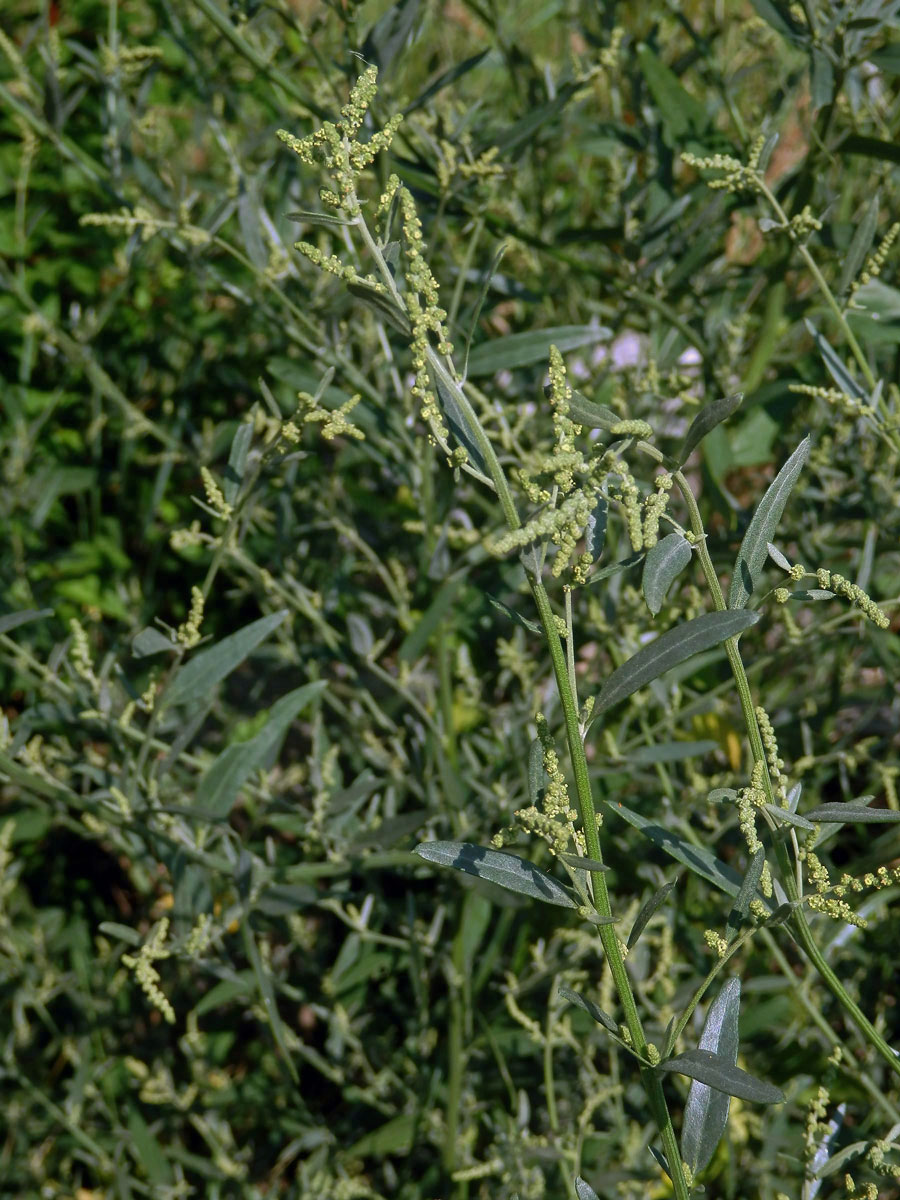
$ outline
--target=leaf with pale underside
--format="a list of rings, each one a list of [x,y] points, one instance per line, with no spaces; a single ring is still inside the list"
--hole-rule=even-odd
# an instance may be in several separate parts
[[[421,843],[412,851],[427,862],[461,871],[514,892],[555,905],[573,908],[577,906],[566,889],[556,880],[531,863],[514,855],[463,842],[436,841]]]

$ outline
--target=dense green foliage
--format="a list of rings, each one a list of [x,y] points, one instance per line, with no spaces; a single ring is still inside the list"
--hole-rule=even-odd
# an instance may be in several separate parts
[[[500,1198],[669,1196],[657,1094],[708,1197],[872,1200],[900,1195],[900,1070],[877,1045],[900,1047],[896,923],[900,749],[900,287],[895,287],[900,186],[900,3],[677,3],[385,2],[9,0],[0,22],[0,335],[3,345],[0,522],[0,1102],[8,1118],[0,1155],[0,1193],[18,1197]],[[583,867],[553,857],[592,849],[544,822],[550,798],[579,811],[577,758],[565,758],[566,692],[550,661],[562,625],[568,684],[580,694],[587,774],[598,811],[611,925]],[[298,141],[338,118],[369,63],[379,70],[359,139],[393,133],[345,194]],[[432,333],[416,345],[414,205],[458,374]],[[571,461],[595,447],[589,528],[554,525]],[[609,953],[617,942],[659,1069],[639,1068]],[[552,609],[536,611],[519,547],[535,543]],[[491,453],[530,531],[511,528]],[[468,850],[504,832],[503,857]],[[717,962],[722,967],[695,1009],[691,997]]]

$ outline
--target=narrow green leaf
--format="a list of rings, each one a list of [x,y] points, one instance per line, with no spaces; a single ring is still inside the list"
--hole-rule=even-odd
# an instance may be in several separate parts
[[[6,634],[21,625],[53,615],[53,610],[48,608],[39,610],[33,609],[23,610],[0,617],[0,634]]]
[[[379,69],[379,77],[386,78],[388,69],[406,45],[412,32],[420,6],[420,0],[397,0],[375,23],[368,32],[363,44],[361,58],[367,63],[374,63]]]
[[[601,556],[605,544],[608,516],[608,502],[606,498],[601,496],[597,500],[594,508],[588,520],[585,532],[585,549],[593,561],[597,561]]]
[[[254,431],[254,424],[252,420],[240,423],[234,436],[224,477],[223,492],[227,503],[234,504],[243,482],[247,458]]]
[[[130,1145],[145,1173],[152,1189],[168,1190],[174,1182],[174,1175],[170,1164],[159,1142],[137,1108],[131,1105],[128,1120],[128,1128]]]
[[[788,42],[795,46],[803,45],[808,39],[802,28],[795,20],[790,11],[789,5],[781,0],[751,0],[751,4],[761,18],[765,21]]]
[[[758,621],[760,614],[741,608],[730,610],[708,613],[681,624],[661,635],[639,651],[610,676],[601,689],[594,711],[595,716],[600,714],[692,656],[744,631]]]
[[[487,598],[491,605],[501,612],[516,624],[528,631],[543,636],[543,628],[536,622],[530,620],[508,606],[496,597],[486,592]]]
[[[579,1007],[610,1032],[618,1035],[618,1027],[614,1019],[592,1001],[563,983],[559,983],[558,988],[560,996]]]
[[[814,828],[813,823],[806,818],[781,807],[777,805],[767,803],[763,805],[763,810],[769,813],[776,821],[780,821],[808,831]]]
[[[819,823],[894,823],[900,821],[900,811],[884,808],[870,808],[855,802],[832,802],[820,806],[803,814],[808,821]]]
[[[528,791],[530,804],[538,809],[541,804],[546,784],[546,774],[543,759],[543,747],[540,739],[536,738],[531,741],[529,752],[528,775]]]
[[[349,220],[330,213],[299,210],[285,214],[286,219],[316,226],[350,226],[356,224],[356,220]]]
[[[676,886],[677,879],[664,884],[652,894],[650,898],[644,903],[637,916],[628,938],[627,949],[629,950],[635,945],[648,922],[655,913],[664,903]]]
[[[835,83],[833,66],[829,57],[823,50],[813,46],[810,59],[811,93],[812,106],[815,111],[829,106],[834,98]]]
[[[473,377],[489,375],[504,369],[509,370],[546,363],[550,346],[555,345],[561,353],[609,339],[612,335],[608,328],[594,325],[572,325],[525,332],[490,341],[477,346],[470,354],[468,364],[468,376]]]
[[[768,555],[780,568],[786,571],[790,571],[791,567],[790,563],[781,551],[769,541],[766,546]]]
[[[507,853],[488,849],[471,843],[438,841],[421,843],[413,852],[428,862],[462,871],[511,891],[552,904],[573,908],[577,906],[566,889],[553,878],[528,861]]]
[[[256,940],[250,925],[249,914],[246,914],[241,924],[245,952],[253,970],[264,1008],[273,1037],[281,1053],[282,1059],[294,1083],[300,1082],[297,1071],[288,1048],[283,1025],[278,1009],[271,977],[268,967],[263,963]]]
[[[726,1126],[730,1105],[730,1096],[694,1078],[690,1088],[684,1111],[681,1138],[682,1155],[695,1176],[709,1164]],[[739,1043],[738,1022],[740,999],[740,979],[732,978],[727,981],[709,1008],[700,1041],[700,1048],[715,1053],[731,1066],[736,1066]]]
[[[744,394],[739,392],[715,400],[702,408],[696,415],[689,428],[678,456],[678,461],[681,466],[687,461],[693,451],[707,434],[733,414],[739,408]]]
[[[741,877],[734,869],[720,860],[704,847],[688,842],[672,831],[657,824],[619,802],[600,800],[610,812],[620,817],[637,829],[655,845],[698,875],[712,883],[730,896],[737,896],[742,882]]]
[[[768,1104],[784,1103],[787,1098],[779,1088],[758,1079],[729,1062],[725,1057],[708,1050],[700,1048],[686,1051],[660,1064],[659,1069],[685,1075],[729,1095],[755,1103]]]
[[[845,294],[855,280],[867,257],[874,241],[880,208],[880,196],[877,190],[866,206],[863,216],[855,230],[849,246],[845,254],[838,289],[839,296]]]
[[[582,1177],[578,1176],[575,1182],[577,1200],[600,1200],[597,1194],[594,1190]]]
[[[492,48],[488,47],[444,72],[419,96],[403,109],[404,115],[423,107],[436,94],[480,64],[485,57],[491,52]]]
[[[826,367],[840,390],[850,397],[868,402],[868,395],[864,388],[851,374],[837,353],[807,318],[805,324],[808,331],[814,340]]]
[[[645,552],[641,551],[599,570],[589,578],[588,584],[594,584],[632,567],[640,563],[645,557]]]
[[[130,927],[114,922],[101,922],[98,928],[100,932],[110,937],[119,939],[133,946],[138,946],[142,943],[142,938],[138,931]]]
[[[609,433],[623,419],[606,405],[598,404],[588,399],[575,389],[572,394],[569,400],[569,415],[572,420],[590,429],[602,429]]]
[[[483,275],[479,292],[472,314],[465,342],[465,354],[462,375],[463,379],[468,378],[468,367],[471,345],[486,296],[492,280],[498,269],[507,248],[507,243],[501,243],[495,253],[491,263]]]
[[[482,472],[486,471],[485,460],[472,432],[466,414],[456,395],[457,386],[448,373],[445,378],[435,373],[433,378],[440,403],[449,428],[456,441],[464,447],[472,463]]]
[[[571,854],[564,853],[559,856],[563,862],[572,867],[593,872],[605,872],[609,870],[609,866],[597,860],[587,857]]]
[[[690,543],[679,532],[672,532],[661,539],[647,552],[642,577],[642,590],[648,607],[654,616],[658,614],[662,607],[669,589],[677,576],[691,562],[692,550]]]
[[[133,638],[131,647],[133,656],[137,658],[145,657],[166,651],[175,651],[179,647],[160,631],[154,627],[146,627]]]
[[[290,692],[273,705],[266,722],[256,735],[249,740],[231,744],[219,755],[200,780],[196,794],[196,805],[202,812],[215,818],[224,818],[229,815],[240,790],[249,778],[258,770],[271,765],[292,722],[300,711],[324,691],[327,685],[325,681],[314,681]]]
[[[756,896],[765,863],[765,852],[763,847],[759,847],[751,859],[739,891],[728,919],[725,935],[726,941],[730,941],[738,931],[747,918],[750,903]]]
[[[789,458],[765,493],[756,510],[745,534],[735,562],[729,594],[729,609],[741,609],[753,591],[766,558],[768,545],[774,535],[791,491],[810,452],[810,440],[807,435]]]
[[[638,62],[654,101],[664,132],[664,141],[671,149],[679,148],[689,137],[701,134],[709,124],[709,116],[704,105],[696,99],[684,88],[676,74],[658,58],[646,44],[638,48]]]
[[[206,698],[211,690],[245,660],[253,650],[284,622],[289,610],[284,609],[259,619],[207,649],[199,653],[179,670],[163,699],[164,705],[183,704]]]

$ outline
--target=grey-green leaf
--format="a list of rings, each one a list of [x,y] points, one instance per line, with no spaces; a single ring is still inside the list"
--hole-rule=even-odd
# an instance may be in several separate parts
[[[287,608],[259,619],[207,649],[199,653],[180,669],[164,698],[165,705],[189,703],[208,696],[209,691],[229,674],[263,641],[284,622],[288,614]]]
[[[709,613],[680,624],[660,636],[639,651],[613,673],[602,687],[593,713],[598,716],[645,685],[692,656],[744,631],[758,621],[759,614],[742,608]]]
[[[472,350],[469,357],[467,373],[469,377],[485,376],[504,369],[510,370],[546,362],[552,344],[562,353],[605,340],[613,336],[608,328],[594,325],[572,325],[525,332],[483,343]]]
[[[178,649],[177,645],[159,630],[153,627],[146,627],[135,636],[132,641],[132,655],[137,658],[145,657],[166,651],[173,651]]]
[[[201,779],[196,794],[196,806],[210,816],[221,819],[228,816],[240,790],[254,772],[271,765],[291,723],[300,711],[321,693],[327,685],[324,681],[315,681],[292,691],[273,705],[266,722],[256,735],[247,741],[231,744],[219,755]]]
[[[619,802],[603,801],[609,812],[621,817],[638,830],[654,844],[699,876],[706,879],[730,896],[737,896],[742,882],[741,877],[734,869],[720,860],[706,848],[687,841],[671,830],[650,820]]]
[[[609,866],[595,859],[578,855],[564,853],[559,856],[568,866],[579,869],[594,872],[605,872],[609,870]]]
[[[575,1182],[577,1200],[599,1200],[599,1198],[594,1190],[584,1179],[579,1176]]]
[[[678,456],[679,464],[683,465],[696,447],[708,433],[734,413],[739,407],[743,398],[743,393],[736,393],[714,400],[700,410],[691,423]]]
[[[603,1010],[592,1001],[575,991],[564,983],[560,983],[558,987],[560,996],[579,1007],[610,1032],[617,1034],[618,1028],[615,1021]]]
[[[832,802],[820,806],[803,814],[808,821],[819,823],[895,823],[900,821],[900,811],[884,808],[870,808],[860,804],[851,802],[846,803]]]
[[[0,634],[5,634],[23,624],[52,615],[54,610],[48,608],[39,610],[35,609],[22,610],[0,617]]]
[[[792,454],[767,490],[756,510],[745,534],[735,562],[729,594],[729,609],[741,609],[753,591],[767,556],[768,546],[774,535],[788,498],[810,453],[810,440],[807,435]]]
[[[568,891],[556,880],[531,863],[514,855],[463,842],[436,841],[421,843],[413,852],[426,861],[442,866],[456,869],[514,892],[555,905],[572,908],[577,906]]]
[[[669,895],[675,888],[677,881],[673,880],[664,884],[644,903],[635,920],[627,941],[627,949],[630,950],[636,943],[650,919],[661,906]]]
[[[234,504],[243,482],[247,458],[254,431],[254,424],[252,420],[240,423],[233,439],[224,479],[223,491],[227,504]]]
[[[652,614],[657,615],[662,607],[669,589],[677,576],[691,562],[692,550],[690,543],[679,532],[673,532],[660,539],[648,552],[645,560],[642,577],[642,588],[645,600]]]
[[[775,546],[770,541],[767,545],[767,552],[769,557],[782,569],[786,571],[790,571],[791,565],[789,561],[781,551]]]
[[[486,471],[485,460],[472,431],[466,414],[456,394],[457,385],[448,373],[445,377],[436,372],[433,376],[441,406],[448,425],[455,439],[466,451],[473,464],[482,472]]]
[[[868,394],[850,373],[836,352],[810,321],[805,319],[806,328],[815,342],[827,369],[840,390],[853,398],[868,402]]]
[[[725,936],[728,942],[736,934],[747,917],[750,903],[755,897],[765,863],[765,853],[764,848],[760,846],[755,852],[751,859],[728,920]]]
[[[286,219],[312,225],[331,226],[348,226],[356,224],[356,220],[349,220],[330,213],[300,210],[285,214]]]
[[[396,302],[384,291],[380,290],[360,279],[347,282],[347,288],[350,293],[366,303],[383,319],[396,330],[407,338],[411,336],[411,326],[406,315]]]
[[[699,741],[682,741],[654,744],[627,753],[627,761],[633,765],[651,765],[683,761],[689,758],[706,755],[717,748],[718,743],[710,739]]]
[[[695,1176],[709,1164],[726,1126],[730,1105],[730,1096],[694,1078],[690,1088],[684,1111],[681,1139],[682,1154]],[[738,1023],[740,1000],[740,979],[731,977],[724,985],[709,1009],[700,1042],[700,1048],[717,1054],[732,1066],[736,1066],[739,1042]]]
[[[588,520],[585,532],[585,548],[592,561],[597,561],[601,556],[605,544],[608,515],[608,503],[606,498],[601,496],[598,499]]]
[[[729,1095],[755,1103],[768,1104],[784,1103],[786,1098],[780,1089],[749,1074],[728,1061],[725,1057],[709,1050],[697,1048],[678,1055],[661,1064],[659,1069],[685,1075]]]
[[[584,426],[591,429],[601,429],[608,433],[621,422],[622,418],[606,405],[595,403],[584,396],[574,389],[569,401],[569,415],[571,419]]]
[[[880,207],[880,194],[876,191],[869,201],[862,218],[856,228],[848,248],[844,255],[843,265],[838,287],[838,294],[842,295],[847,292],[857,276],[870,250],[874,240]]]

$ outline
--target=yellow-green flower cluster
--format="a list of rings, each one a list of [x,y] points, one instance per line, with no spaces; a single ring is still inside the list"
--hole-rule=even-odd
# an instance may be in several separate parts
[[[756,830],[756,811],[766,803],[766,796],[763,786],[763,764],[758,762],[753,765],[750,787],[740,789],[736,802],[739,814],[740,828],[745,840],[750,854],[754,854],[762,845]]]
[[[204,466],[201,470],[201,476],[206,494],[207,503],[217,516],[223,519],[228,519],[232,514],[233,510],[231,505],[227,503],[221,490],[210,470]]]
[[[372,66],[362,73],[351,91],[348,102],[341,110],[340,120],[336,123],[327,121],[312,134],[299,138],[285,130],[278,130],[278,137],[308,165],[323,163],[330,173],[336,186],[329,200],[332,205],[344,209],[352,218],[360,215],[360,206],[356,194],[356,178],[374,159],[377,153],[389,146],[402,119],[402,114],[396,115],[366,142],[359,141],[356,136],[362,126],[369,107],[377,92],[377,68]]]
[[[852,396],[838,388],[799,383],[789,384],[789,390],[795,393],[808,395],[821,399],[845,417],[853,419],[860,417],[868,417],[874,415],[874,411],[871,406],[859,398]]]
[[[790,220],[789,231],[795,238],[807,238],[811,233],[822,229],[822,222],[812,214],[811,208],[807,204],[799,214],[794,215]]]
[[[756,164],[752,155],[748,166],[730,155],[718,154],[710,156],[698,156],[685,151],[680,157],[686,164],[700,170],[712,170],[722,172],[722,177],[706,181],[710,189],[723,189],[737,193],[743,191],[756,192],[760,191],[760,181]]]
[[[620,481],[618,491],[610,494],[621,505],[630,543],[636,554],[644,548],[643,517],[639,490],[633,477],[624,463],[619,463],[616,469]]]
[[[159,986],[160,976],[153,964],[156,960],[167,958],[172,953],[165,946],[169,925],[169,918],[163,918],[136,955],[123,954],[121,962],[127,967],[134,970],[136,979],[150,1002],[163,1016],[166,1021],[171,1024],[175,1022],[175,1011]]]
[[[176,634],[177,641],[186,648],[193,648],[201,639],[200,627],[203,619],[205,600],[202,590],[194,585],[191,590],[191,607],[187,621],[178,627]]]
[[[539,836],[545,840],[553,853],[557,855],[567,851],[574,840],[579,851],[583,851],[574,827],[578,813],[572,806],[565,778],[546,718],[541,714],[536,715],[537,734],[541,743],[543,764],[547,779],[540,810],[535,804],[516,811],[514,815],[516,824],[495,836],[491,844],[500,849],[520,829]]]
[[[851,299],[860,287],[870,282],[880,274],[889,252],[900,233],[900,222],[895,222],[890,228],[877,249],[868,259],[858,279],[852,285],[850,291]]]
[[[558,546],[559,550],[553,565],[553,574],[558,577],[569,563],[593,510],[596,493],[580,489],[565,500],[556,508],[548,508],[519,528],[505,533],[492,542],[488,547],[491,553],[501,557],[512,550],[525,547],[534,542],[549,540]]]
[[[673,485],[673,480],[671,474],[663,473],[656,477],[655,484],[656,490],[648,495],[644,503],[644,511],[642,537],[644,548],[651,549],[658,542],[659,522],[667,507]]]
[[[765,709],[761,706],[757,706],[755,711],[760,734],[766,756],[771,781],[776,785],[776,792],[781,802],[786,803],[786,792],[782,770],[785,764],[783,759],[779,755],[778,746],[773,727],[770,719]]]
[[[884,629],[889,628],[890,620],[862,588],[848,580],[843,575],[821,568],[816,571],[816,577],[820,587],[829,590],[847,599],[878,627]]]
[[[338,408],[330,410],[318,405],[315,398],[306,393],[299,393],[300,403],[308,406],[308,410],[304,415],[304,422],[322,422],[322,436],[330,441],[339,436],[345,436],[363,440],[365,435],[353,422],[347,419],[349,414],[361,400],[361,394],[356,394]],[[284,427],[283,431],[288,440],[293,440],[293,436]]]

